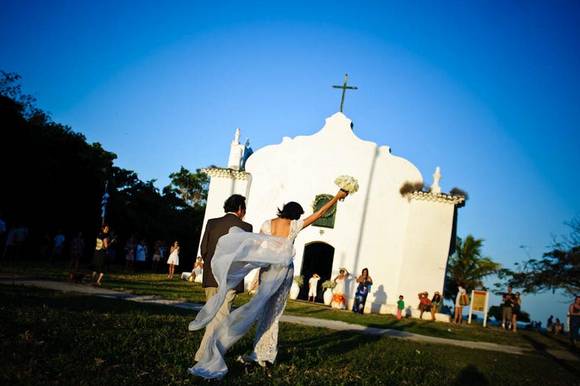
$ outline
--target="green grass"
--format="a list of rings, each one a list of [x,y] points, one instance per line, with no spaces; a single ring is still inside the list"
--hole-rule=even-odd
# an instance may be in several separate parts
[[[488,342],[525,347],[540,346],[552,349],[566,349],[567,341],[562,337],[547,336],[531,331],[521,331],[514,333],[493,327],[484,328],[478,324],[456,326],[450,323],[432,322],[428,320],[420,320],[412,318],[400,320],[391,315],[367,314],[363,315],[355,314],[349,311],[334,310],[324,305],[289,300],[284,314],[310,317],[331,320],[336,320],[378,328],[386,328],[451,339]],[[138,295],[153,295],[165,299],[202,303],[206,300],[201,284],[186,282],[178,279],[168,280],[166,274],[138,273],[125,272],[122,267],[114,267],[111,273],[106,276],[103,282],[103,287],[116,290],[129,292]],[[25,265],[15,265],[8,267],[3,267],[2,271],[56,280],[65,280],[67,273],[65,267],[45,264],[34,263]],[[251,297],[246,294],[240,294],[236,299],[235,306],[239,306],[247,302]]]
[[[27,385],[55,384],[70,385],[132,385],[136,384],[187,385],[206,383],[187,374],[186,368],[192,366],[192,357],[201,338],[201,332],[187,332],[187,325],[194,315],[189,311],[163,306],[146,305],[118,300],[91,297],[16,286],[1,285],[0,293],[0,384]],[[292,385],[340,385],[344,384],[391,385],[478,385],[495,384],[524,385],[564,385],[579,384],[580,362],[567,362],[540,355],[520,356],[446,346],[414,343],[389,338],[368,336],[345,332],[338,332],[283,323],[280,329],[280,343],[277,364],[267,371],[257,367],[246,368],[231,359],[251,349],[253,339],[251,332],[235,345],[227,357],[230,372],[222,384],[227,385],[275,384]]]

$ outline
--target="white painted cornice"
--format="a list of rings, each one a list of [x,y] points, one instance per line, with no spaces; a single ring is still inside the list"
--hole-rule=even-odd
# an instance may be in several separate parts
[[[236,179],[237,180],[248,180],[250,175],[250,174],[244,171],[227,168],[219,168],[207,168],[201,169],[201,171],[211,177]]]

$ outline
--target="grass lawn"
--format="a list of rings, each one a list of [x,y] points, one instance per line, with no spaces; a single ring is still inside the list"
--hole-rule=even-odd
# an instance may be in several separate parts
[[[16,286],[2,285],[0,291],[0,384],[124,385],[145,384],[173,385],[206,383],[187,374],[186,368],[192,366],[192,357],[201,338],[201,332],[187,332],[187,325],[194,314],[188,311],[164,306],[155,306],[117,300],[91,297]],[[535,385],[571,385],[580,383],[580,362],[566,362],[539,355],[520,356],[439,345],[420,344],[383,337],[375,337],[282,323],[280,331],[280,345],[277,363],[268,371],[258,367],[247,368],[231,360],[252,347],[251,333],[234,346],[227,358],[230,372],[221,384],[228,385],[274,384],[297,385],[385,384],[430,385]]]
[[[396,329],[426,335],[455,339],[488,342],[527,347],[562,349],[566,349],[568,342],[564,337],[545,336],[536,332],[524,331],[514,333],[493,327],[484,328],[478,324],[457,326],[449,323],[434,322],[410,318],[399,321],[392,315],[385,315],[369,314],[361,315],[346,311],[335,310],[323,305],[289,300],[285,314],[311,317],[323,319],[338,320],[372,327]],[[116,290],[129,292],[138,295],[153,295],[161,298],[201,303],[205,302],[205,296],[200,284],[187,282],[177,279],[168,281],[165,274],[139,273],[126,273],[122,267],[118,267],[108,274],[103,282],[103,287]],[[2,268],[2,272],[24,273],[28,276],[58,280],[66,280],[67,268],[63,266],[35,263],[26,265],[20,264]],[[246,294],[242,294],[235,299],[238,306],[246,302],[251,298]]]

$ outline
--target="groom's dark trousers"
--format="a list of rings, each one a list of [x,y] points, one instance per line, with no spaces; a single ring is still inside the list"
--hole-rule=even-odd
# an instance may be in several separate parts
[[[236,215],[232,213],[228,213],[221,217],[208,220],[200,247],[200,252],[204,262],[202,285],[205,291],[206,301],[217,293],[217,284],[211,268],[211,264],[219,238],[227,234],[232,227],[238,227],[248,232],[252,232],[252,225],[243,221]],[[212,321],[207,326],[199,348],[195,356],[196,361],[201,360],[207,344],[207,340],[211,335],[218,324],[229,315],[231,307],[237,292],[244,292],[244,282],[242,280],[235,289],[228,291],[226,298],[223,304]]]

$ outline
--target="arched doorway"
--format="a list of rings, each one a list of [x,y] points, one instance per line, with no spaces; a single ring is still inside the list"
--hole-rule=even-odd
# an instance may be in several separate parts
[[[313,242],[306,245],[304,250],[302,262],[301,273],[304,279],[304,284],[299,293],[299,299],[308,300],[308,281],[315,272],[321,277],[319,278],[316,302],[323,302],[323,291],[321,285],[324,281],[331,279],[332,267],[335,248],[328,244],[323,242]]]

